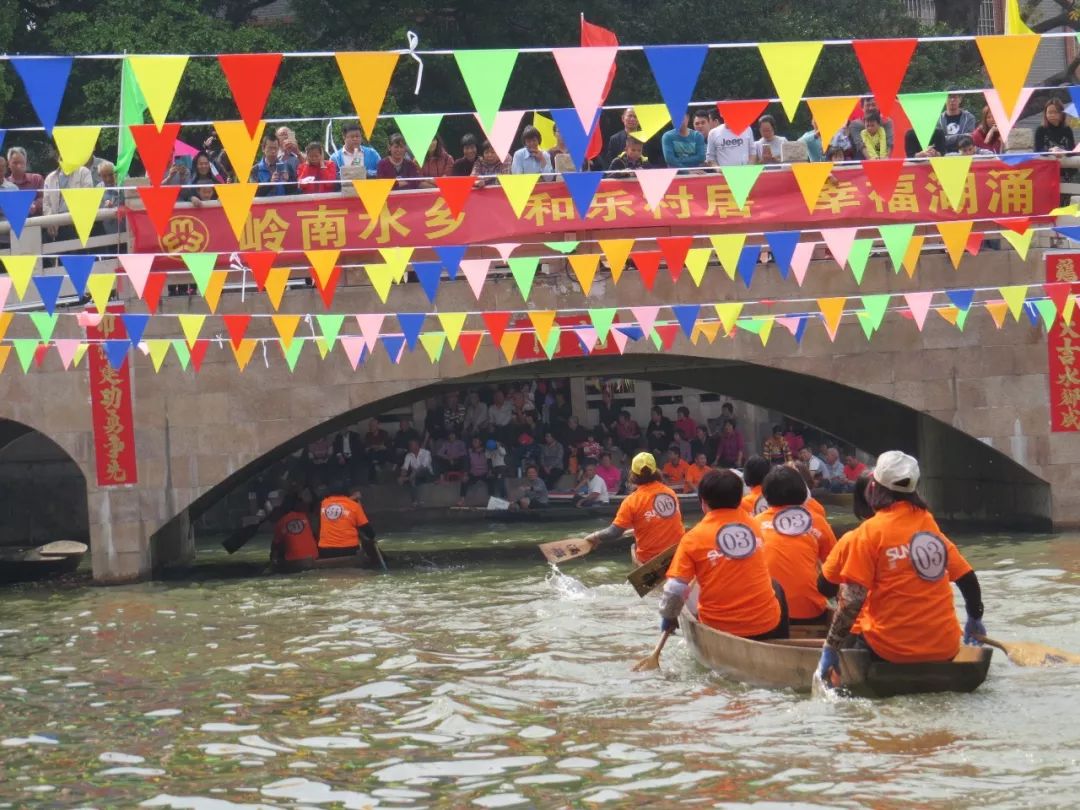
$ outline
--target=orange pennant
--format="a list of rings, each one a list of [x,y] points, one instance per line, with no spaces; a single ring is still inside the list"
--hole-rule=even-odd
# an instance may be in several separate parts
[[[935,310],[942,318],[952,325],[955,326],[959,317],[960,311],[956,306],[947,306]]]
[[[1040,35],[1026,35],[996,36],[976,36],[976,42],[992,84],[998,95],[1007,117],[1011,120],[1041,40]]]
[[[236,183],[234,184],[216,184],[215,189],[223,209],[238,242],[241,240],[254,198],[259,186],[255,183]],[[243,122],[236,122],[242,129]]]
[[[369,217],[374,220],[379,217],[385,206],[387,198],[395,183],[394,179],[369,179],[365,180],[352,180],[353,186]]]
[[[817,299],[818,306],[823,316],[826,328],[831,341],[834,341],[847,299],[843,297],[834,297],[830,298],[823,298]]]
[[[398,58],[397,52],[337,52],[335,57],[361,125],[367,138],[371,140]]]
[[[549,311],[530,311],[528,314],[541,345],[546,345],[551,330],[553,326],[556,315],[555,311],[547,310]]]
[[[806,99],[814,120],[821,134],[823,143],[828,144],[839,131],[844,128],[859,99],[855,96],[843,97],[819,98]]]
[[[230,343],[239,371],[242,373],[250,361],[254,351],[255,347],[259,341],[255,339],[243,339],[238,346]]]
[[[909,242],[903,258],[902,264],[910,279],[914,277],[924,241],[924,236],[920,235],[914,235]]]
[[[797,163],[791,164],[791,169],[806,204],[809,212],[813,214],[822,189],[830,176],[833,166],[832,162],[818,162],[816,163]]]
[[[269,270],[265,284],[265,289],[275,312],[279,309],[283,295],[290,278],[291,272],[289,268],[275,267]]]
[[[707,339],[710,345],[714,343],[720,329],[720,322],[716,320],[712,321],[700,322],[696,325],[692,335],[692,341],[696,346],[699,335],[704,335]]]
[[[600,254],[574,254],[567,257],[585,296],[589,296],[599,264]]]
[[[969,237],[971,233],[973,224],[971,221],[936,222],[937,227],[955,269],[958,269],[961,260],[967,246]]]
[[[214,129],[231,163],[239,177],[246,177],[251,168],[255,163],[262,139],[263,130],[266,125],[261,120],[255,132],[251,133],[243,120],[214,121]]]
[[[1003,300],[997,301],[988,301],[983,304],[992,317],[997,328],[1001,329],[1004,323],[1008,310],[1008,304]]]
[[[210,309],[210,313],[215,313],[218,306],[225,282],[229,272],[222,270],[213,272],[205,290],[204,297]]]
[[[634,245],[634,239],[612,239],[610,240],[599,240],[598,244],[606,258],[612,274],[613,282],[617,284]]]
[[[517,331],[506,331],[502,336],[499,344],[507,363],[511,363],[518,347],[522,333]]]
[[[325,289],[339,260],[340,250],[308,250],[304,252],[318,281],[319,289]]]
[[[6,365],[7,361],[12,349],[11,345],[0,346],[0,372],[2,372]]]

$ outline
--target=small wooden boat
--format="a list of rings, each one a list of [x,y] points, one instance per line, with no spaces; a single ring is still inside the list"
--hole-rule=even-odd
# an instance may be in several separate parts
[[[88,550],[88,545],[71,541],[59,541],[34,548],[0,548],[0,583],[11,583],[37,581],[74,573],[78,568],[83,557]]]
[[[377,563],[372,564],[364,554],[358,554],[349,556],[320,558],[309,558],[289,561],[281,560],[272,563],[272,569],[278,573],[298,573],[304,571],[316,569],[340,569],[344,568],[375,569],[379,567]]]
[[[732,678],[752,685],[774,688],[789,688],[799,692],[809,692],[821,655],[822,639],[799,638],[767,642],[752,641],[713,629],[698,621],[685,609],[680,618],[680,627],[696,659],[704,666]],[[952,661],[914,664],[895,664],[873,660],[865,650],[841,650],[841,688],[857,696],[882,698],[896,695],[941,692],[972,692],[982,684],[987,675],[992,654],[992,648],[963,646]]]
[[[849,512],[853,509],[854,497],[853,493],[840,493],[822,492],[815,495],[815,499],[824,506],[829,507],[838,512],[844,511]]]

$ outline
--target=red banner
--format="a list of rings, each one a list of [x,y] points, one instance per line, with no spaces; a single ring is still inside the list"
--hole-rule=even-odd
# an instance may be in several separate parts
[[[125,363],[121,369],[114,369],[109,361],[104,348],[100,343],[92,343],[88,350],[88,359],[97,481],[99,487],[137,484],[137,470],[131,394],[130,363]],[[127,337],[123,322],[118,316],[124,307],[110,306],[97,327],[87,327],[86,331],[88,340],[123,339]]]
[[[1052,432],[1080,432],[1080,356],[1080,333],[1074,323],[1074,312],[1069,312],[1070,318],[1066,321],[1062,312],[1049,332],[1047,341],[1051,424]],[[1046,255],[1046,280],[1048,284],[1060,283],[1075,284],[1080,280],[1080,253]]]
[[[437,190],[393,192],[379,217],[372,220],[357,197],[338,196],[263,198],[254,203],[240,239],[236,239],[220,206],[177,204],[164,237],[159,239],[144,210],[131,211],[128,216],[138,253],[230,252],[240,250],[281,251],[374,249],[379,247],[541,241],[557,233],[635,230],[663,227],[706,233],[812,229],[865,224],[1027,217],[1047,214],[1059,204],[1059,164],[1052,160],[1033,160],[1014,168],[994,160],[976,162],[967,178],[958,212],[952,209],[928,163],[905,166],[892,197],[886,202],[875,192],[861,168],[838,168],[822,189],[814,213],[809,213],[802,193],[790,169],[769,169],[761,174],[745,208],[740,210],[720,175],[676,177],[656,212],[648,208],[636,180],[604,180],[584,220],[580,219],[563,182],[538,183],[519,219],[497,185],[473,191],[460,215],[454,218]]]
[[[592,326],[592,320],[587,314],[555,317],[555,322],[561,329],[557,347],[551,357],[581,357],[586,355],[581,340],[573,327]],[[532,321],[528,317],[512,321],[509,328],[523,333],[514,356],[516,360],[523,361],[547,359],[547,355],[535,332]],[[614,355],[620,353],[610,332],[603,343],[597,340],[589,355]],[[612,323],[618,324],[617,316]]]

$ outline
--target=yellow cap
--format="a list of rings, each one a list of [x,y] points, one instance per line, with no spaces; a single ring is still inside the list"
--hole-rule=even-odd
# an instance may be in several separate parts
[[[651,471],[656,472],[657,466],[654,456],[648,452],[640,452],[633,458],[631,466],[631,473],[640,475],[643,471]]]

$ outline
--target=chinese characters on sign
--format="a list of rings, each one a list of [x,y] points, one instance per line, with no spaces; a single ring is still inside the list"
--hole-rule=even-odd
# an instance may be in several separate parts
[[[112,367],[101,344],[96,343],[89,346],[88,359],[97,481],[99,487],[137,484],[137,474],[129,363],[117,370]],[[87,338],[92,341],[127,338],[122,320],[117,315],[122,308],[111,307],[96,327],[87,327]]]
[[[1056,432],[1080,432],[1080,331],[1077,327],[1075,313],[1069,313],[1073,316],[1066,322],[1063,315],[1054,323],[1047,340],[1050,399],[1051,431]],[[1047,256],[1046,279],[1048,283],[1062,282],[1072,284],[1077,283],[1080,270],[1080,254],[1058,254]]]

